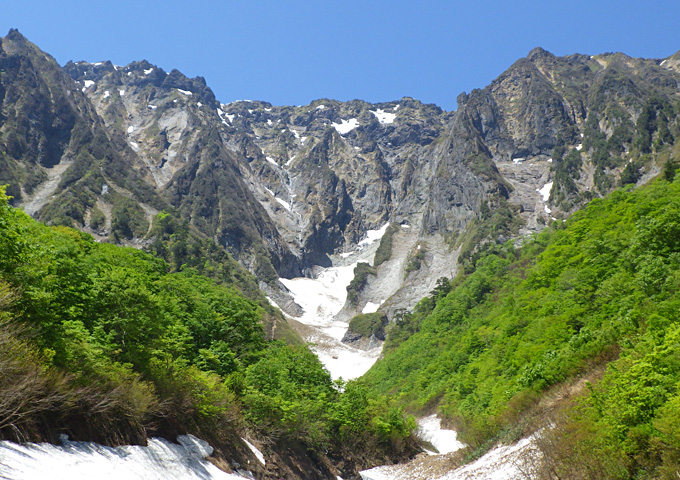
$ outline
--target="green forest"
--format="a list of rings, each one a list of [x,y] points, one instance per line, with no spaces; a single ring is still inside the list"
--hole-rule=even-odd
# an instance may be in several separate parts
[[[546,478],[674,478],[680,466],[680,185],[671,168],[663,177],[642,188],[623,187],[604,199],[596,199],[565,222],[557,221],[519,247],[511,242],[491,247],[453,281],[441,279],[436,289],[410,312],[401,312],[386,338],[385,355],[364,377],[374,393],[393,396],[407,410],[419,414],[440,411],[468,445],[470,458],[480,454],[499,441],[512,441],[550,423],[541,443]]]
[[[0,437],[17,440],[53,440],[63,432],[78,440],[98,441],[109,444],[142,443],[152,434],[170,437],[182,433],[194,433],[219,448],[249,431],[266,444],[300,445],[309,453],[340,455],[345,446],[380,455],[398,455],[413,447],[414,420],[383,396],[372,394],[359,382],[334,382],[308,346],[267,339],[262,325],[265,309],[232,286],[197,273],[214,267],[214,259],[206,258],[206,265],[178,266],[136,249],[95,242],[90,235],[65,227],[47,227],[10,206],[4,188],[0,192]]]

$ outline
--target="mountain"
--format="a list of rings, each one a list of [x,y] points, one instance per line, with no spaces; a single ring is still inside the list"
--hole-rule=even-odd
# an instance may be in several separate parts
[[[391,318],[400,308],[409,308],[434,288],[439,278],[452,276],[482,246],[541,229],[622,183],[646,182],[663,168],[672,139],[679,75],[677,55],[662,60],[633,59],[622,54],[555,56],[537,47],[486,87],[458,97],[459,109],[450,113],[410,98],[378,104],[321,99],[304,106],[273,106],[265,102],[241,101],[221,105],[202,78],[189,79],[178,71],[167,72],[142,60],[122,67],[109,63],[70,62],[62,68],[14,30],[3,41],[3,175],[17,204],[43,221],[76,226],[103,239],[149,247],[154,240],[153,222],[162,211],[187,221],[190,229],[229,253],[259,278],[261,287],[291,314],[297,311],[277,278],[314,274],[315,268],[348,263],[366,233],[392,223],[402,227],[391,232],[395,248],[387,249],[353,305],[347,305],[341,316],[348,318],[377,302]]]
[[[673,460],[676,376],[674,311],[677,286],[676,170],[680,156],[680,52],[665,59],[638,59],[619,53],[557,57],[537,47],[486,87],[459,95],[455,113],[408,98],[376,104],[321,99],[304,106],[276,106],[256,100],[221,104],[203,79],[165,71],[143,60],[119,67],[109,62],[59,64],[13,29],[0,42],[0,178],[15,206],[56,229],[41,228],[3,204],[2,288],[7,290],[0,317],[26,319],[53,334],[26,342],[9,329],[4,347],[26,353],[29,374],[37,369],[61,402],[62,387],[83,378],[94,381],[95,394],[116,395],[120,388],[149,401],[131,420],[104,415],[96,421],[118,424],[106,441],[143,440],[147,432],[176,433],[183,421],[167,414],[168,402],[186,402],[172,385],[189,390],[197,433],[214,418],[256,425],[271,444],[268,454],[287,458],[260,476],[305,475],[302,464],[327,477],[337,471],[354,475],[359,467],[412,454],[412,425],[384,395],[417,414],[437,410],[457,424],[468,443],[481,449],[491,441],[510,438],[536,426],[528,420],[547,403],[562,415],[554,420],[567,434],[558,449],[593,446],[601,458],[613,446],[625,453],[608,465],[586,463],[584,478],[605,470],[635,474],[675,465],[643,453],[650,450]],[[264,293],[289,313],[301,313],[279,277],[315,276],[323,267],[355,265],[347,302],[335,319],[350,322],[345,341],[371,349],[385,339],[385,356],[361,383],[350,383],[342,396],[307,349],[267,343],[272,337],[302,343]],[[601,380],[582,418],[550,396],[560,386],[584,396],[585,380]],[[222,330],[217,340],[205,332],[203,314]],[[88,410],[76,400],[63,408],[84,419]],[[114,250],[104,243],[118,243],[147,251]],[[234,339],[245,334],[252,348],[246,352]],[[113,289],[124,290],[128,303],[117,304]],[[252,457],[239,441],[235,459]],[[568,459],[574,465],[595,460],[587,455]],[[631,398],[641,398],[633,412],[624,409]],[[63,226],[90,233],[100,244]],[[346,452],[354,442],[361,446],[359,455]],[[125,344],[126,335],[137,335],[141,341]],[[16,262],[25,248],[27,262]]]

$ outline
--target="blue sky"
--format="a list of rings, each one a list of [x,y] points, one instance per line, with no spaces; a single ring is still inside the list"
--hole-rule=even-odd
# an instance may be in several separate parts
[[[452,111],[458,93],[484,87],[514,62],[539,45],[559,56],[577,53],[591,54],[619,51],[635,57],[663,58],[680,50],[680,0],[615,1],[459,1],[427,0],[413,1],[237,0],[203,0],[183,1],[119,0],[110,2],[59,0],[12,0],[4,3],[0,20],[0,36],[14,27],[63,64],[69,60],[110,61],[122,65],[143,58],[169,71],[175,67],[189,77],[203,76],[222,103],[241,99],[266,100],[276,105],[305,104],[317,98],[361,99],[373,102],[395,100],[407,95]]]

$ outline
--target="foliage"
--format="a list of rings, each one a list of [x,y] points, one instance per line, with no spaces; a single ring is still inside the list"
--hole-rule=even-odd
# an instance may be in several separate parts
[[[437,407],[456,422],[462,439],[475,447],[501,435],[535,404],[538,396],[548,388],[589,372],[596,364],[621,357],[610,365],[602,381],[594,387],[580,410],[567,410],[563,427],[573,448],[558,450],[584,453],[576,463],[595,465],[594,458],[602,460],[589,473],[600,478],[632,477],[669,471],[677,462],[678,443],[672,428],[676,424],[679,377],[677,312],[680,306],[680,183],[663,180],[634,191],[617,191],[604,200],[595,200],[563,224],[556,223],[518,249],[509,244],[477,260],[474,269],[423,301],[410,313],[402,311],[388,335],[384,357],[364,376],[372,391],[392,395],[409,410],[423,412]],[[569,462],[564,459],[562,473],[568,475]]]
[[[391,223],[386,230],[384,235],[382,236],[378,247],[375,254],[373,264],[375,268],[391,258],[392,252],[392,243],[393,237],[400,229],[400,225],[396,223]]]
[[[375,312],[373,313],[367,313],[354,316],[349,323],[348,331],[355,333],[367,338],[373,335],[380,339],[384,339],[384,328],[387,324],[388,320],[386,314]]]
[[[375,269],[367,263],[361,262],[354,267],[354,277],[350,283],[346,288],[347,292],[347,300],[352,305],[357,305],[359,299],[359,295],[368,282],[368,275],[375,275]]]

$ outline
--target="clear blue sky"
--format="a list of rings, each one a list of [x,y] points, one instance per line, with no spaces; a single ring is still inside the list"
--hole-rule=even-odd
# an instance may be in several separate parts
[[[0,36],[14,27],[63,64],[69,60],[108,61],[121,65],[143,58],[169,71],[176,68],[191,77],[203,75],[221,103],[241,99],[266,100],[276,105],[305,104],[317,98],[361,99],[373,102],[395,100],[407,95],[452,111],[456,106],[456,97],[460,92],[483,87],[537,45],[559,55],[620,51],[635,57],[663,58],[680,50],[680,0],[542,1],[346,0],[219,0],[167,1],[133,0],[100,1],[46,0],[7,0],[0,9]]]

